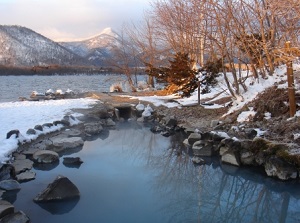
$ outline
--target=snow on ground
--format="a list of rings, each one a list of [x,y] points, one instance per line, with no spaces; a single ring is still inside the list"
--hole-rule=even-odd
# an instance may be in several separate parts
[[[29,140],[36,138],[38,136],[27,135],[26,133],[29,128],[33,128],[37,125],[41,125],[47,123],[51,123],[55,121],[61,120],[66,113],[71,113],[72,116],[77,117],[81,115],[80,113],[75,113],[71,112],[71,108],[87,108],[98,101],[94,99],[80,98],[82,99],[68,99],[60,100],[38,101],[9,102],[5,103],[0,103],[0,118],[1,122],[0,129],[0,163],[6,160],[8,155],[17,148],[18,141],[13,135],[10,139],[6,139],[6,134],[11,130],[18,129],[22,135],[20,139]],[[38,134],[45,134],[43,133],[54,131],[62,127],[61,126],[57,126],[46,129],[42,132],[38,132]]]
[[[242,96],[238,96],[236,99],[232,99],[232,105],[228,111],[224,116],[232,113],[240,109],[245,105],[255,99],[255,97],[266,89],[275,85],[275,84],[282,88],[287,88],[287,83],[286,66],[283,65],[277,68],[274,74],[266,79],[261,78],[257,80],[250,76],[247,79],[245,83],[248,88],[246,92],[241,88],[240,90]],[[153,103],[156,106],[162,105],[170,108],[173,107],[177,107],[179,108],[183,106],[194,105],[198,103],[198,89],[188,98],[179,98],[175,95],[168,96],[164,96],[130,97],[136,99]],[[228,91],[226,85],[223,80],[223,74],[217,78],[218,84],[213,88],[212,88],[210,93],[200,95],[200,100],[205,100],[205,104],[201,104],[207,109],[214,109],[226,106],[227,104],[220,105],[218,104],[214,104],[213,101],[226,97],[231,96]],[[249,120],[249,116],[254,115],[252,110],[244,113],[240,115],[239,121],[244,122]],[[300,64],[294,64],[294,70],[300,70]],[[231,74],[227,73],[230,82],[233,83],[233,79]],[[243,71],[243,75],[246,76],[246,71]],[[295,115],[300,116],[300,111]],[[281,85],[277,84],[282,82],[285,83]],[[296,81],[295,86],[299,89]],[[171,100],[172,98],[172,102],[168,102]]]

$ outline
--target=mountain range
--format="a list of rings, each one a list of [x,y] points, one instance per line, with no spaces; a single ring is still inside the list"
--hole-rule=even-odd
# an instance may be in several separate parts
[[[111,55],[111,47],[117,45],[119,40],[119,35],[110,28],[104,29],[100,34],[81,41],[69,42],[55,42],[28,28],[19,26],[8,26],[0,25],[0,65],[14,67],[22,67],[45,66],[53,65],[66,66],[106,66],[105,62]]]
[[[119,35],[110,28],[105,28],[101,33],[97,35],[84,40],[71,42],[62,42],[58,43],[60,44],[72,52],[80,56],[91,63],[92,64],[98,66],[105,66],[106,64],[106,60],[111,57],[111,51],[113,46],[118,46],[120,38]]]

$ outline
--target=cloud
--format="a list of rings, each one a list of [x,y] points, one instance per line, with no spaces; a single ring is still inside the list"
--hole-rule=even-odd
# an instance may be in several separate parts
[[[111,27],[117,30],[121,27],[123,23],[136,20],[139,20],[143,13],[144,8],[148,7],[148,0],[93,0],[8,0],[0,0],[0,6],[1,20],[3,24],[25,26],[34,30],[52,39],[59,39],[82,38],[94,35],[107,27]]]
[[[43,34],[43,35],[47,37],[52,37],[50,38],[56,41],[61,41],[76,40],[77,36],[73,33],[69,33],[69,32],[62,31],[54,27],[47,27],[39,30],[39,32]]]

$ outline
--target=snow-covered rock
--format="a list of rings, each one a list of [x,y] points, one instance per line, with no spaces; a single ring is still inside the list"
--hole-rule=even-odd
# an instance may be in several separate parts
[[[142,114],[143,117],[150,117],[152,114],[153,110],[150,105],[147,105],[145,109]]]
[[[145,108],[144,104],[139,103],[139,104],[136,105],[137,112],[138,110],[140,112],[145,110]]]

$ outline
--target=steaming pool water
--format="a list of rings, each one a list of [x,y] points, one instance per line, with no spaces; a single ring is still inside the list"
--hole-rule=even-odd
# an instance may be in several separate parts
[[[108,130],[92,141],[86,141],[82,149],[74,154],[64,155],[61,159],[59,164],[48,169],[36,168],[37,176],[35,180],[21,184],[22,188],[19,192],[5,195],[6,199],[13,203],[16,209],[24,211],[30,218],[32,222],[107,222],[111,223],[126,222],[249,222],[300,222],[300,191],[298,182],[282,182],[266,178],[263,174],[255,173],[251,170],[219,164],[219,159],[206,159],[207,165],[197,166],[193,164],[186,148],[182,147],[183,134],[179,134],[168,138],[152,133],[149,128],[136,123],[119,123],[115,129]],[[33,198],[59,175],[66,176],[77,186],[81,194],[80,199],[63,202],[46,204],[38,204],[33,202]],[[78,168],[70,168],[62,165],[62,158],[68,156],[79,157],[85,162]],[[181,147],[185,152],[178,156],[176,151]]]

